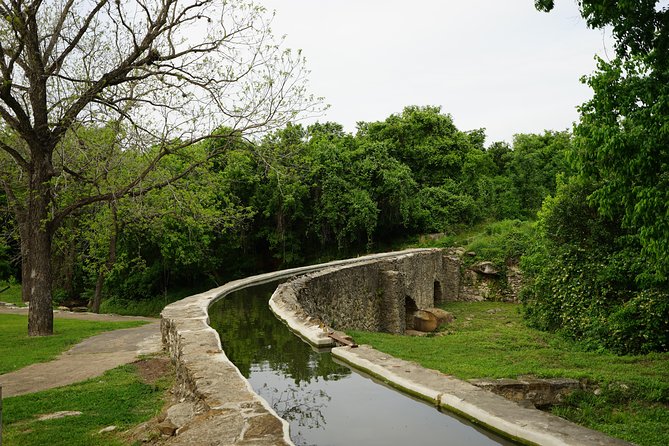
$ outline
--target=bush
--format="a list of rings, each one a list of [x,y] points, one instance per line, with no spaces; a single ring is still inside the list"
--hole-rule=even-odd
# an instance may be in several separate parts
[[[666,287],[656,284],[652,286],[644,285],[640,279],[646,272],[638,237],[624,230],[614,217],[601,216],[587,201],[593,185],[573,177],[569,182],[561,184],[555,197],[546,200],[541,212],[535,241],[520,263],[529,283],[521,293],[525,318],[532,326],[544,330],[561,332],[568,337],[581,341],[588,349],[606,348],[620,354],[669,350],[669,295]]]

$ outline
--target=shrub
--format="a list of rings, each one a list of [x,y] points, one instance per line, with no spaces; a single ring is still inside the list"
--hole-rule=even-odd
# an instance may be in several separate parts
[[[594,349],[607,348],[620,354],[668,350],[669,326],[669,295],[666,287],[659,283],[648,285],[640,279],[646,272],[638,237],[623,229],[616,218],[603,216],[587,203],[592,186],[577,177],[559,186],[556,196],[546,200],[541,212],[535,241],[520,263],[529,283],[521,293],[525,318],[532,326],[544,330],[561,332],[568,337],[581,341],[586,347]]]

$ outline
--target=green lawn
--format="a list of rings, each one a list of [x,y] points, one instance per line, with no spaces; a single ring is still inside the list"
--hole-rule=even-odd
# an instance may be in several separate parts
[[[19,306],[25,306],[22,300],[21,293],[21,284],[10,284],[4,281],[0,281],[0,290],[5,290],[0,293],[0,302],[5,302],[13,304]],[[9,286],[8,290],[6,288]]]
[[[495,302],[465,303],[448,303],[442,307],[453,313],[457,320],[436,336],[420,338],[377,333],[349,332],[359,344],[369,344],[384,352],[463,379],[478,378],[514,378],[525,375],[540,377],[562,377],[585,379],[601,388],[598,396],[588,393],[575,394],[570,400],[570,406],[552,409],[556,414],[588,426],[641,445],[669,445],[669,354],[653,354],[638,356],[617,356],[611,353],[586,351],[577,344],[566,340],[557,335],[530,329],[523,324],[518,305]]]
[[[118,433],[153,417],[162,409],[166,392],[172,382],[172,376],[163,377],[153,383],[146,383],[139,376],[135,366],[131,364],[114,369],[99,377],[80,383],[43,392],[8,398],[3,401],[3,445],[40,446],[47,445],[52,446],[63,445],[72,446],[121,445],[126,443]],[[46,421],[38,421],[37,415],[53,413],[60,411],[80,411],[81,415]],[[109,426],[117,426],[115,432],[99,434],[100,430]]]
[[[0,374],[19,369],[33,363],[49,361],[68,349],[75,344],[88,337],[107,331],[123,328],[135,327],[147,323],[143,321],[106,322],[96,321],[90,321],[55,318],[54,323],[54,336],[42,337],[28,337],[27,332],[27,315],[0,314]]]

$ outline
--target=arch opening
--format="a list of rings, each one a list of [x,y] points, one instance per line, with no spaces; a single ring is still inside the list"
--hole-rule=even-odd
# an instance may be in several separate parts
[[[414,329],[414,315],[418,308],[416,303],[413,298],[409,296],[405,296],[405,302],[404,306],[405,310],[405,330],[410,330]]]
[[[437,280],[434,281],[433,290],[433,294],[434,304],[436,305],[442,303],[443,298],[442,294],[442,290],[441,283]]]

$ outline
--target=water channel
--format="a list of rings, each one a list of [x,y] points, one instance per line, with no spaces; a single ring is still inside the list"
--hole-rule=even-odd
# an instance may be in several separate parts
[[[289,422],[291,438],[296,445],[340,446],[361,445],[442,445],[465,446],[510,445],[515,444],[478,428],[452,414],[442,413],[433,407],[387,387],[335,360],[328,352],[316,352],[275,317],[269,308],[268,301],[277,283],[248,288],[229,294],[209,309],[210,325],[219,332],[225,353],[251,384],[254,390],[266,400],[281,417]]]

